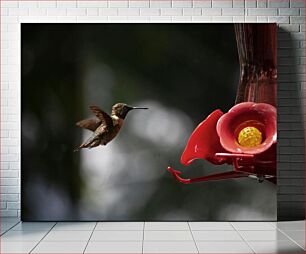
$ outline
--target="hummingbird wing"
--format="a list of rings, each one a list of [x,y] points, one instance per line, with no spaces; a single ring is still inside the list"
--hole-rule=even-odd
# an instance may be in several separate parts
[[[110,116],[105,112],[103,110],[96,106],[90,106],[91,111],[92,111],[101,122],[100,124],[103,124],[107,126],[107,127],[111,127],[113,126],[113,122],[111,116]]]
[[[91,118],[89,119],[85,119],[80,121],[76,123],[76,125],[82,128],[84,128],[90,130],[94,132],[99,126],[101,124],[101,120],[97,118]]]

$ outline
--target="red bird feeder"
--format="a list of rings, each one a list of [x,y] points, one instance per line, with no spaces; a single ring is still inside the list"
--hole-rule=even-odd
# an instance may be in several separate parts
[[[245,102],[236,105],[225,114],[218,109],[211,114],[201,123],[198,126],[191,135],[186,147],[181,157],[181,163],[186,166],[190,165],[195,159],[203,159],[217,165],[226,163],[234,165],[234,171],[211,175],[203,177],[191,179],[185,179],[180,177],[181,172],[168,167],[168,170],[174,175],[176,179],[183,183],[188,183],[212,180],[217,180],[242,177],[253,177],[260,181],[267,179],[272,182],[275,182],[276,168],[276,162],[275,158],[276,152],[276,108],[270,104],[260,103]]]
[[[276,145],[277,139],[276,134],[277,130],[276,125],[276,94],[276,26],[264,24],[237,24],[235,27],[238,49],[240,65],[240,81],[237,93],[236,104],[225,114],[219,109],[214,111],[202,122],[198,125],[191,135],[184,151],[181,157],[181,163],[186,166],[190,165],[195,159],[204,159],[216,165],[227,163],[233,165],[234,170],[226,172],[190,179],[181,178],[181,172],[168,167],[167,170],[179,181],[185,184],[196,182],[234,178],[247,177],[256,178],[260,183],[265,179],[276,184]]]

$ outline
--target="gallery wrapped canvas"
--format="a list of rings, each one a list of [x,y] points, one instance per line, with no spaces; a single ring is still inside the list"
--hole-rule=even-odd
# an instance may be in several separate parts
[[[276,103],[276,24],[21,24],[22,48],[22,220],[27,221],[138,221],[143,220],[160,221],[199,220],[203,221],[248,220],[276,220]]]

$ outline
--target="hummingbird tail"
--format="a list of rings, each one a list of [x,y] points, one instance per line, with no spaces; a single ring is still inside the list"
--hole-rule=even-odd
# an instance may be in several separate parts
[[[101,140],[97,139],[97,137],[93,135],[94,136],[92,136],[85,142],[75,149],[74,148],[74,152],[80,151],[83,148],[89,148],[89,149],[97,146],[100,145],[100,141]]]

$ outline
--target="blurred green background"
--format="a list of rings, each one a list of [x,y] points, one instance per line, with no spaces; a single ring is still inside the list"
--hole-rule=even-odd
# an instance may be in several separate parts
[[[234,105],[239,76],[239,65],[233,24],[21,24],[22,48],[22,219],[28,221],[79,220],[276,220],[276,187],[267,182],[261,184],[251,179],[240,179],[185,185],[178,183],[166,170],[168,164],[182,171],[187,178],[231,170],[231,166],[216,166],[199,159],[186,169],[178,162],[193,129],[214,110],[218,108],[225,112]],[[91,135],[89,131],[78,128],[75,122],[93,115],[88,108],[91,104],[99,106],[106,112],[111,113],[111,105],[122,102],[135,106],[150,107],[148,111],[137,110],[130,112],[119,135],[106,146],[74,153],[74,149]]]

